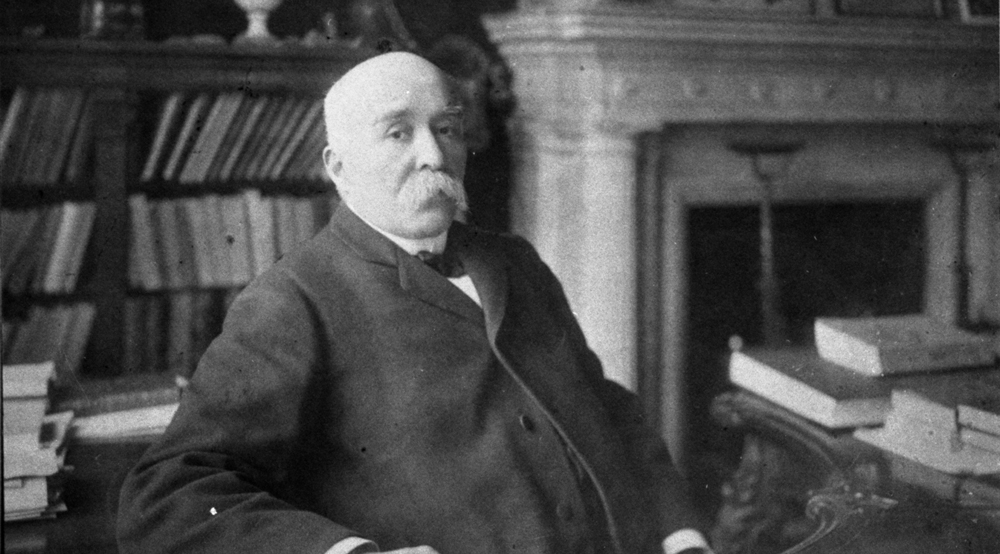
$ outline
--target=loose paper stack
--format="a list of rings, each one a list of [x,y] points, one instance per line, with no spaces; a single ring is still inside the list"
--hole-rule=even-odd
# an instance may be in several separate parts
[[[60,474],[63,468],[67,435],[73,418],[73,412],[48,413],[50,384],[55,370],[53,361],[37,364],[16,364],[3,366],[3,440],[4,521],[31,519],[50,516],[66,509],[61,500]]]

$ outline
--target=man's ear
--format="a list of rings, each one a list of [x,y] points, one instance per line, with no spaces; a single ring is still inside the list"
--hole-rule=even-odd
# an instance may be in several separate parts
[[[343,167],[343,163],[341,158],[328,144],[323,151],[323,160],[325,169],[328,176],[332,181],[337,182],[338,178],[341,174]]]

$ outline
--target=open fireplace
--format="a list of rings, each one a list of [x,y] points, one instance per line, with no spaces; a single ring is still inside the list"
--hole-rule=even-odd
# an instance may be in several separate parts
[[[513,72],[517,106],[510,124],[516,176],[511,209],[513,230],[528,237],[559,276],[589,340],[611,377],[640,392],[648,418],[656,422],[685,470],[700,463],[706,400],[723,384],[722,360],[730,333],[754,342],[762,336],[759,296],[760,206],[766,200],[770,207],[779,306],[790,341],[807,341],[808,320],[816,314],[922,311],[947,319],[998,322],[1000,211],[995,149],[984,153],[995,139],[998,91],[997,28],[941,22],[834,17],[834,10],[783,17],[710,17],[661,4],[613,4],[567,1],[524,2],[516,12],[487,17],[486,25]],[[749,153],[755,144],[785,152],[782,168],[764,188]]]

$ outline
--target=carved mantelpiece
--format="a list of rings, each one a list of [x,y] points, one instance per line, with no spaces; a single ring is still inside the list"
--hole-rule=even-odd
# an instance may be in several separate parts
[[[695,125],[718,126],[733,125],[779,133],[878,125],[919,131],[929,128],[995,128],[998,122],[998,47],[996,26],[975,27],[947,21],[836,18],[827,10],[812,16],[722,18],[646,5],[576,7],[590,2],[551,2],[556,8],[522,8],[516,12],[488,17],[484,22],[513,71],[517,107],[511,120],[516,179],[511,208],[513,230],[530,238],[562,280],[590,342],[611,377],[655,399],[646,405],[654,418],[671,423],[664,431],[676,453],[684,423],[682,364],[685,314],[684,209],[690,202],[754,202],[756,188],[718,178],[720,188],[674,185],[653,192],[637,190],[636,138],[639,133]],[[901,189],[869,188],[861,194],[927,198],[933,259],[953,259],[957,242],[951,225],[957,204],[947,171],[932,167],[934,177],[920,178]],[[953,277],[943,262],[928,275],[928,309],[946,317],[954,316]],[[833,196],[848,197],[866,184],[844,183],[802,167],[813,183],[829,180]],[[792,199],[817,193],[804,188],[778,191]],[[648,223],[649,201],[659,202],[659,223]],[[658,316],[645,305],[652,300],[663,306]],[[650,266],[662,267],[663,275],[647,275]],[[658,335],[658,345],[643,344],[651,335]],[[651,227],[656,237],[642,237]],[[892,173],[889,165],[875,172]],[[911,157],[928,157],[916,150]]]

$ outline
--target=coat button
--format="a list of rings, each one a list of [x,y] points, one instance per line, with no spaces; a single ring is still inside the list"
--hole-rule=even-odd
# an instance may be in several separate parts
[[[520,425],[528,432],[534,432],[536,428],[535,423],[531,417],[525,414],[521,414],[519,418]]]
[[[556,512],[557,516],[561,519],[565,521],[571,521],[574,517],[575,513],[571,505],[564,503],[557,505]]]

